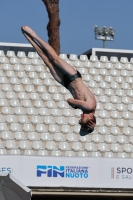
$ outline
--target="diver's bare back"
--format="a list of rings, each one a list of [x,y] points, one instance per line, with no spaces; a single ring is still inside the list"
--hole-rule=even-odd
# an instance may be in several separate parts
[[[69,84],[68,88],[72,95],[74,99],[81,100],[85,102],[86,102],[86,106],[84,106],[88,109],[84,109],[88,111],[95,110],[96,108],[96,100],[94,96],[87,86],[84,84],[81,78],[78,78],[76,79],[72,82]]]

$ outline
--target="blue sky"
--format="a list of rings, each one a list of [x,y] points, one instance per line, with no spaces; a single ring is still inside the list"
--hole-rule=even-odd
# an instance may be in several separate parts
[[[115,38],[115,42],[107,42],[107,48],[120,49],[126,49],[133,50],[133,26],[132,22],[133,16],[133,0],[69,0],[60,0],[59,5],[60,9],[59,16],[61,20],[60,31],[60,37],[61,53],[72,54],[80,54],[94,47],[97,48],[102,48],[103,42],[95,39],[93,26],[96,24],[101,28],[105,25],[108,27],[112,26],[116,30]],[[1,0],[0,9],[0,19],[1,23],[0,34],[0,42],[21,43],[29,43],[22,34],[20,28],[23,25],[27,25],[32,27],[43,40],[48,41],[47,32],[46,28],[48,21],[48,17],[47,12],[45,6],[41,0]]]

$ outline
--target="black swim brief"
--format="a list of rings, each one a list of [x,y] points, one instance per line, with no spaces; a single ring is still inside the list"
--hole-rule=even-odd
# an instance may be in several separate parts
[[[63,76],[64,80],[63,78],[64,84],[64,85],[67,89],[69,85],[72,81],[73,81],[78,78],[82,78],[82,77],[79,71],[77,71],[77,73],[73,75],[69,76],[64,74],[64,78]]]

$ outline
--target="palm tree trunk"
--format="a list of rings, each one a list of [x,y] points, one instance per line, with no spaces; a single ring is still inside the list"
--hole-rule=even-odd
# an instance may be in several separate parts
[[[50,45],[51,45],[58,55],[60,54],[60,45],[59,28],[60,24],[59,13],[59,0],[42,0],[44,3],[46,7],[48,13],[49,21],[47,27],[49,40],[48,41]]]

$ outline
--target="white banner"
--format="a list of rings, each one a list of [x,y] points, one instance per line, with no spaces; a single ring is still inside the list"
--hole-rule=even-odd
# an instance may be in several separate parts
[[[4,156],[0,155],[0,172],[7,172],[12,173],[14,177],[27,186],[42,187],[66,187],[95,188],[133,188],[133,159],[126,159],[104,158],[92,158],[70,157],[52,157],[30,156]]]

